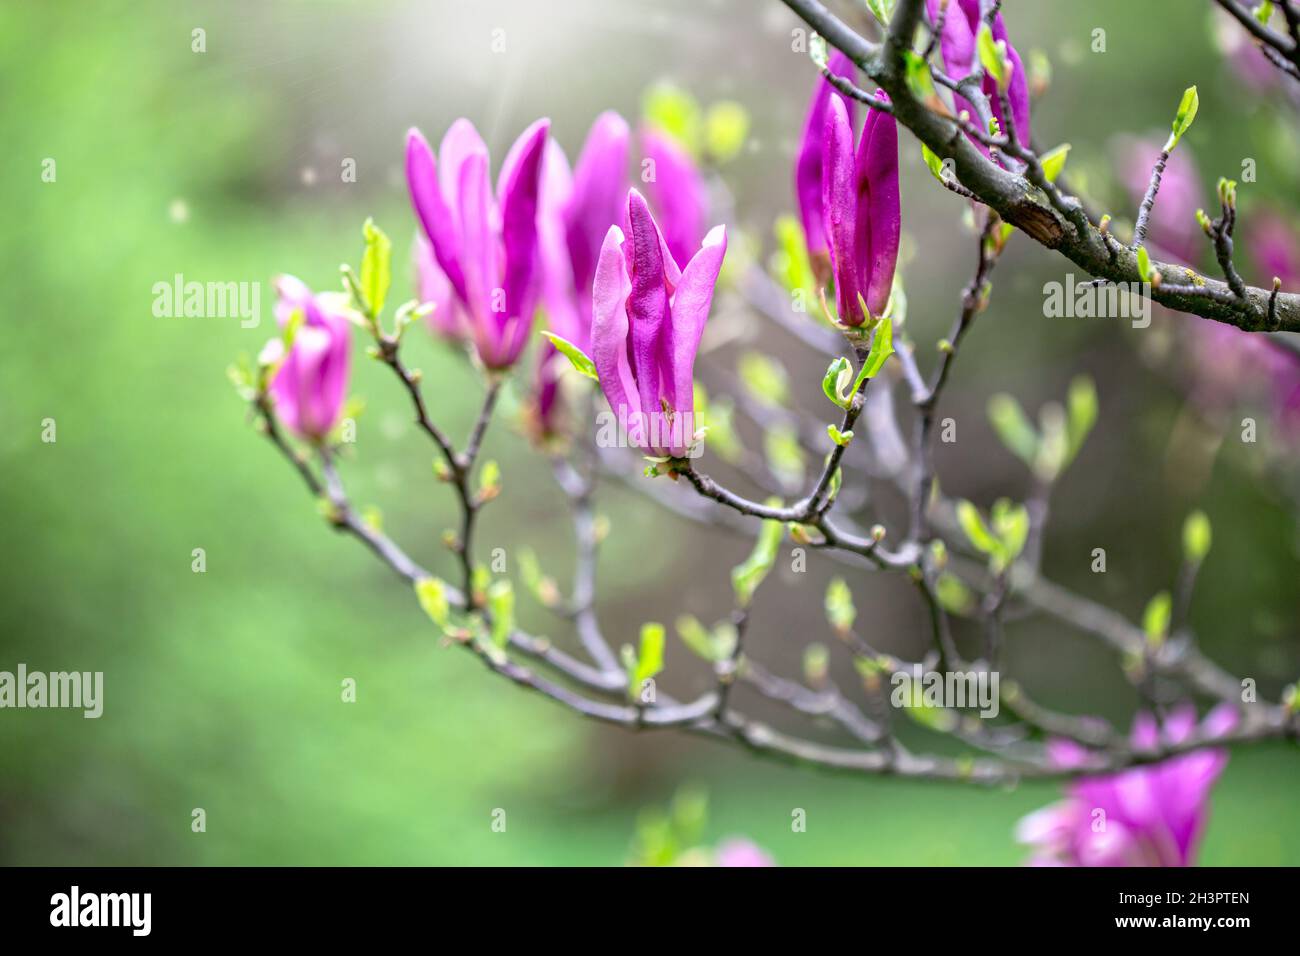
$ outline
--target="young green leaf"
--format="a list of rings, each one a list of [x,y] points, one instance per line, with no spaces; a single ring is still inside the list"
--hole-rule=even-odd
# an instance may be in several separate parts
[[[1049,402],[1040,409],[1039,426],[1040,439],[1038,455],[1033,465],[1034,472],[1042,481],[1050,482],[1056,479],[1066,464],[1069,445],[1065,411],[1059,402]]]
[[[977,50],[980,62],[989,76],[993,78],[1001,91],[1005,92],[1009,86],[1011,75],[1011,66],[1007,58],[1005,41],[994,41],[990,25],[986,22],[981,22],[980,29],[977,38]]]
[[[446,595],[444,583],[439,579],[431,577],[417,579],[414,583],[414,589],[421,607],[432,621],[445,631],[448,627],[450,622],[450,608]]]
[[[852,440],[855,433],[851,430],[842,433],[837,426],[833,424],[828,424],[827,428],[829,436],[836,445],[843,447],[848,445]]]
[[[662,671],[664,662],[665,630],[661,624],[651,622],[642,625],[638,650],[632,654],[630,647],[624,647],[624,662],[631,665],[628,670],[628,694],[635,699],[641,694],[644,682],[658,675]]]
[[[540,333],[547,338],[556,349],[568,359],[576,371],[594,381],[598,381],[598,375],[592,359],[588,356],[577,346],[565,339],[548,331]]]
[[[882,26],[889,26],[896,0],[866,0],[868,8],[873,15]]]
[[[939,602],[948,612],[961,616],[970,614],[975,606],[975,600],[973,594],[962,581],[950,572],[945,572],[936,579],[936,596]]]
[[[773,519],[768,519],[763,521],[752,552],[744,562],[734,568],[732,572],[732,581],[737,603],[742,607],[749,607],[755,592],[775,562],[784,527],[781,522]]]
[[[719,101],[710,107],[705,119],[705,149],[711,159],[718,163],[725,163],[734,158],[744,146],[750,129],[750,118],[747,110],[739,103],[732,101]]]
[[[1198,564],[1202,562],[1210,550],[1212,539],[1211,523],[1203,511],[1197,510],[1189,514],[1184,523],[1182,532],[1184,559],[1191,564]]]
[[[927,167],[935,178],[942,183],[947,181],[944,173],[943,160],[927,146],[923,142],[922,147],[923,159]]]
[[[717,660],[716,651],[711,633],[701,623],[698,619],[690,615],[683,615],[676,620],[676,630],[683,643],[694,653],[705,660],[713,662]]]
[[[703,122],[699,103],[689,92],[670,83],[658,83],[646,93],[643,103],[643,114],[648,124],[659,129],[677,141],[693,154],[697,155]]]
[[[1045,178],[1049,182],[1054,182],[1063,170],[1071,147],[1070,143],[1064,143],[1041,155],[1041,164]]]
[[[1014,454],[1032,468],[1038,456],[1040,438],[1033,425],[1016,399],[1011,395],[1004,393],[997,393],[990,398],[987,411],[990,422],[1005,446]]]
[[[1095,385],[1089,376],[1080,375],[1075,377],[1071,382],[1068,394],[1067,407],[1067,437],[1068,443],[1065,464],[1074,460],[1093,427],[1098,416],[1098,400]]]
[[[536,553],[530,548],[521,548],[518,553],[518,561],[521,579],[529,593],[545,606],[549,603],[544,596],[545,579]]]
[[[849,400],[842,396],[841,387],[843,382],[851,372],[851,367],[847,357],[840,356],[830,363],[823,379],[822,386],[824,393],[833,403],[842,408],[848,408]]]
[[[932,106],[936,104],[942,105],[942,101],[938,97],[935,89],[928,61],[921,55],[907,49],[904,53],[905,61],[905,81],[916,99],[922,103]]]
[[[864,381],[875,377],[880,371],[889,357],[894,354],[893,341],[893,320],[887,314],[878,323],[867,357],[854,382],[852,393],[856,393]]]
[[[513,588],[509,579],[504,578],[494,581],[487,591],[487,608],[491,617],[491,640],[493,645],[502,650],[506,647],[514,630],[515,622],[514,612],[515,600]]]
[[[1164,152],[1171,152],[1177,145],[1181,138],[1191,126],[1199,107],[1199,98],[1196,86],[1191,86],[1185,90],[1179,105],[1177,113],[1172,125],[1172,131],[1164,146]]]
[[[487,500],[499,494],[501,474],[500,465],[494,460],[486,460],[481,468],[479,476],[479,496],[481,500]]]
[[[802,668],[805,680],[809,685],[816,687],[824,683],[829,671],[829,652],[823,644],[814,643],[807,646],[803,655]]]
[[[1167,637],[1171,618],[1172,604],[1171,596],[1168,591],[1161,591],[1150,600],[1145,609],[1143,616],[1143,629],[1149,641],[1154,644],[1160,643]]]
[[[851,631],[856,617],[856,612],[851,591],[844,579],[836,576],[829,584],[824,599],[824,608],[828,621],[839,636],[845,636]]]
[[[997,570],[1005,569],[1020,555],[1027,540],[1030,523],[1028,511],[1024,505],[1016,504],[1004,498],[995,502],[990,514],[990,518],[993,534],[997,536],[1000,546],[1000,552],[996,557],[995,566]]]
[[[360,285],[370,317],[377,319],[382,311],[391,282],[391,242],[388,237],[369,217],[363,227],[365,247],[361,264]]]
[[[982,553],[989,555],[995,554],[999,547],[999,543],[987,526],[975,505],[966,500],[959,500],[956,504],[956,515],[960,526],[973,547]]]
[[[1150,256],[1145,246],[1139,246],[1136,251],[1137,264],[1140,277],[1144,282],[1150,281],[1152,270]]]
[[[711,640],[714,650],[715,660],[726,660],[731,658],[735,651],[739,637],[736,627],[728,619],[716,624],[711,634]]]

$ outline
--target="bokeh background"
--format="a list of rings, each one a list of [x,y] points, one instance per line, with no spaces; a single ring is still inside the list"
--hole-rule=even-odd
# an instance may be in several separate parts
[[[330,289],[340,262],[358,260],[360,223],[370,214],[396,239],[397,284],[410,288],[407,246],[415,228],[401,176],[403,133],[416,124],[435,140],[457,115],[473,119],[498,157],[530,119],[547,114],[571,158],[600,109],[636,117],[649,86],[668,79],[704,100],[736,99],[754,119],[749,147],[725,171],[737,204],[730,224],[770,247],[772,218],[793,208],[790,163],[815,73],[790,42],[797,21],[775,0],[569,0],[565,2],[21,1],[0,5],[0,245],[8,271],[0,289],[6,340],[0,355],[0,668],[103,670],[106,713],[92,721],[73,711],[0,711],[0,861],[12,864],[607,864],[625,861],[640,817],[688,784],[709,793],[703,842],[746,833],[784,864],[1017,864],[1025,853],[1011,838],[1016,819],[1058,795],[1047,783],[1004,790],[828,775],[760,762],[706,741],[597,728],[488,674],[471,656],[441,647],[408,591],[353,541],[330,533],[289,469],[254,432],[225,368],[271,335],[269,277],[283,271]],[[945,489],[981,502],[1027,492],[1025,469],[992,438],[982,411],[990,393],[1009,390],[1034,410],[1081,371],[1098,381],[1102,417],[1083,454],[1059,484],[1045,573],[1133,616],[1177,571],[1181,520],[1197,505],[1212,517],[1215,538],[1191,614],[1206,651],[1274,696],[1300,669],[1295,454],[1242,445],[1225,424],[1188,412],[1186,377],[1163,358],[1196,319],[1161,316],[1142,334],[1103,320],[1043,318],[1041,288],[1067,265],[1017,236],[999,267],[993,306],[969,339],[941,413],[958,419],[959,441],[939,452]],[[1007,3],[1003,9],[1017,46],[1049,56],[1053,83],[1034,114],[1040,144],[1073,143],[1069,170],[1105,208],[1131,216],[1112,169],[1116,136],[1165,129],[1184,86],[1199,83],[1202,113],[1188,139],[1207,183],[1256,157],[1260,176],[1242,198],[1290,215],[1298,198],[1293,107],[1240,85],[1215,47],[1208,5],[1179,0]],[[750,542],[673,519],[618,483],[605,482],[599,500],[613,527],[601,564],[600,617],[615,643],[632,639],[644,619],[722,618],[731,606],[728,573]],[[430,479],[430,456],[385,368],[357,359],[355,391],[368,400],[347,478],[356,501],[381,507],[386,525],[424,564],[451,573],[438,536],[453,519],[451,494]],[[1237,751],[1215,793],[1203,864],[1300,863],[1300,759],[1282,744]],[[923,346],[946,334],[971,264],[961,202],[928,179],[914,141],[903,135],[910,330]],[[570,573],[570,530],[544,460],[514,433],[518,391],[491,432],[486,453],[504,464],[504,495],[483,514],[480,548],[532,546],[561,581]],[[1044,701],[1127,721],[1138,701],[1106,652],[1061,626],[1033,619],[1010,627],[1009,664]],[[832,569],[814,558],[807,575],[781,574],[761,594],[750,650],[791,674],[808,640],[828,640],[820,599]],[[236,319],[154,318],[151,286],[180,272],[189,280],[262,281],[263,325],[244,330]],[[704,379],[721,383],[744,350],[764,349],[784,361],[796,400],[818,411],[823,362],[731,303],[719,306],[741,337],[707,356]],[[849,578],[874,642],[899,654],[920,653],[921,613],[909,586],[863,573]],[[467,429],[479,386],[464,362],[419,333],[410,342],[437,416],[456,435]],[[679,694],[705,688],[708,671],[673,642],[666,685]],[[564,642],[572,637],[525,597],[521,623]],[[1091,548],[1108,549],[1108,573],[1088,573]],[[340,680],[357,680],[358,702],[340,703]],[[40,442],[42,419],[57,420],[57,444]],[[207,832],[190,832],[193,807],[207,810]],[[807,810],[807,833],[790,832],[794,807]],[[1106,53],[1090,51],[1094,28],[1107,30]],[[357,183],[339,181],[345,158],[356,160]],[[57,182],[41,182],[44,158],[57,160]],[[208,571],[191,572],[191,550],[202,547]],[[506,833],[490,828],[494,808],[508,811]],[[191,52],[193,29],[206,30],[206,53]],[[944,746],[918,730],[914,746]]]

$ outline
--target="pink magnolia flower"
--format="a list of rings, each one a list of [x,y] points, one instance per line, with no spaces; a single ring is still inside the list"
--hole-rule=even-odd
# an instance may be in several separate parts
[[[901,228],[897,128],[893,116],[881,110],[869,108],[855,156],[853,128],[844,103],[838,98],[830,98],[823,137],[823,213],[833,267],[839,321],[846,326],[859,326],[869,319],[863,312],[863,305],[873,318],[882,316],[888,304],[898,256]],[[884,91],[877,91],[877,98],[887,103]]]
[[[442,139],[437,160],[419,130],[408,131],[406,173],[413,205],[432,247],[434,255],[468,321],[480,359],[491,370],[511,367],[527,342],[537,298],[536,264],[538,243],[537,208],[543,155],[550,121],[538,119],[515,142],[502,165],[494,193],[490,180],[488,149],[469,120],[458,119]]]
[[[1209,244],[1196,219],[1196,210],[1204,205],[1199,177],[1187,143],[1183,142],[1169,157],[1148,225],[1147,244],[1184,263],[1196,264]],[[1135,210],[1145,196],[1153,167],[1160,154],[1162,143],[1158,141],[1122,138],[1118,146],[1120,176]]]
[[[721,842],[715,852],[715,862],[718,867],[776,867],[775,860],[769,853],[747,838],[730,838]]]
[[[856,103],[834,88],[824,77],[820,77],[810,104],[795,168],[795,190],[807,248],[816,279],[821,286],[830,278],[831,270],[826,228],[823,213],[823,142],[830,99],[837,98],[843,103],[852,129],[856,131]],[[853,80],[857,77],[852,61],[836,49],[827,62],[832,73]]]
[[[1067,787],[1067,799],[1024,817],[1017,827],[1017,840],[1036,848],[1031,865],[1064,866],[1186,866],[1192,863],[1207,820],[1209,793],[1227,762],[1227,754],[1221,749],[1201,749],[1113,774],[1081,778]],[[1196,711],[1189,705],[1175,710],[1160,727],[1150,714],[1139,714],[1132,731],[1133,746],[1144,749],[1177,744],[1189,738],[1197,727]],[[1210,712],[1200,727],[1208,736],[1220,736],[1235,727],[1239,715],[1231,706],[1221,705]],[[1048,749],[1053,759],[1062,767],[1081,766],[1088,750],[1070,741],[1054,741]]]
[[[707,187],[700,171],[686,149],[668,134],[652,126],[641,128],[640,139],[645,158],[654,164],[642,176],[649,201],[662,227],[666,244],[678,266],[684,268],[704,239],[709,205]]]
[[[277,301],[274,314],[283,328],[295,312],[302,312],[302,321],[294,332],[292,343],[269,384],[269,390],[277,417],[291,430],[305,439],[318,442],[334,427],[342,408],[348,382],[350,359],[350,325],[345,317],[331,310],[301,281],[291,276],[280,276],[276,281]]]
[[[603,243],[595,275],[593,295],[592,357],[604,395],[630,442],[654,455],[680,457],[686,453],[694,432],[693,365],[726,249],[725,226],[713,227],[684,269],[679,269],[643,196],[633,188],[627,195],[628,236],[616,225],[610,227]]]
[[[589,353],[592,315],[592,286],[602,243],[609,226],[624,219],[630,129],[623,117],[610,110],[596,117],[572,172],[563,150],[555,140],[548,141],[543,168],[538,220],[542,297],[550,330]],[[533,391],[534,424],[543,439],[555,434],[559,375],[566,362],[548,341],[539,348]]]
[[[976,43],[981,21],[981,0],[948,0],[940,41],[940,50],[946,72],[958,81],[970,74],[977,65]],[[1029,84],[1020,57],[1010,41],[1000,11],[994,18],[990,27],[994,41],[1004,41],[1012,69],[1007,95],[1013,121],[1019,141],[1026,144],[1031,141]],[[992,112],[1005,133],[1007,124],[995,81],[985,73],[981,88],[988,98]],[[953,95],[957,112],[966,111],[978,126],[978,113],[964,97]],[[937,21],[942,0],[927,0],[927,10],[932,23]],[[987,154],[988,150],[976,141],[977,147]]]

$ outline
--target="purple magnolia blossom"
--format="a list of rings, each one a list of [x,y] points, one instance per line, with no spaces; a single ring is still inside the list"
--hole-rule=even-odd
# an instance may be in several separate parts
[[[1030,864],[1053,866],[1186,866],[1192,863],[1207,820],[1209,793],[1227,762],[1227,754],[1219,749],[1200,749],[1153,764],[1100,776],[1081,778],[1067,788],[1067,799],[1022,818],[1017,829],[1017,839],[1036,848]],[[1133,746],[1143,749],[1179,744],[1198,728],[1194,707],[1187,705],[1175,710],[1160,727],[1153,716],[1141,713],[1135,721],[1132,733]],[[1213,738],[1234,728],[1239,716],[1231,706],[1221,705],[1210,712],[1200,729]],[[1053,760],[1062,767],[1081,766],[1088,750],[1072,742],[1055,740],[1049,749]]]
[[[1195,265],[1208,245],[1204,234],[1196,220],[1196,210],[1204,205],[1199,177],[1187,143],[1183,142],[1169,157],[1149,222],[1147,238],[1148,245],[1184,263]],[[1160,154],[1162,142],[1125,138],[1119,141],[1119,171],[1126,190],[1135,208],[1141,203],[1148,187],[1153,167]]]
[[[490,369],[508,368],[515,362],[527,341],[540,284],[535,277],[538,245],[537,212],[543,153],[549,130],[549,120],[536,120],[515,142],[502,165],[494,193],[490,179],[488,149],[471,123],[463,118],[454,122],[442,140],[436,161],[427,141],[415,128],[407,134],[406,178],[416,212],[433,249],[434,255],[468,321],[481,361]]]
[[[667,246],[679,268],[684,268],[704,239],[709,206],[707,186],[701,173],[691,156],[679,142],[666,133],[652,126],[644,126],[639,133],[644,159],[652,161],[652,176],[647,170],[642,176],[648,198],[661,224]]]
[[[829,101],[836,97],[843,103],[852,128],[856,130],[856,103],[837,90],[823,77],[819,77],[809,108],[796,164],[795,177],[795,191],[807,248],[814,274],[819,286],[824,286],[831,273],[830,257],[823,213],[823,142]],[[852,81],[856,79],[855,68],[847,56],[835,49],[827,62],[832,73]]]
[[[978,64],[976,43],[981,21],[980,0],[948,0],[940,41],[940,50],[946,73],[959,80],[969,75]],[[991,26],[993,40],[1006,42],[1007,56],[1013,67],[1007,94],[1012,119],[1019,141],[1026,144],[1031,141],[1029,85],[1020,57],[1010,41],[1000,12],[994,16]],[[1008,127],[995,81],[985,73],[982,83],[982,90],[989,100],[991,110],[1004,131]],[[954,94],[954,104],[958,112],[965,110],[978,126],[979,114],[965,98]],[[927,0],[927,10],[932,23],[937,21],[942,0]],[[988,150],[980,143],[973,141],[987,156]]]
[[[302,322],[295,330],[291,346],[268,385],[277,417],[293,432],[313,442],[319,441],[334,427],[344,403],[350,364],[350,325],[345,317],[331,310],[301,281],[291,276],[281,276],[276,281],[277,301],[274,314],[283,328],[295,312],[302,312]]]
[[[551,332],[590,352],[593,282],[603,239],[610,225],[623,220],[628,179],[629,126],[619,114],[610,110],[596,117],[572,172],[562,148],[554,139],[547,143],[538,212],[539,247],[543,302]],[[559,375],[566,362],[549,342],[544,342],[539,350],[534,386],[534,422],[542,438],[555,434]]]
[[[715,862],[718,867],[776,867],[775,860],[769,853],[747,838],[736,837],[723,840],[717,847],[715,853]]]
[[[897,129],[895,119],[883,110],[869,109],[855,157],[853,128],[845,105],[838,97],[829,99],[823,136],[823,213],[833,267],[839,321],[845,326],[858,326],[867,321],[863,308],[875,319],[883,314],[888,304],[898,255],[901,226]],[[889,101],[882,90],[875,95],[883,102]]]
[[[593,124],[572,173],[562,148],[552,139],[546,150],[538,224],[543,275],[543,298],[551,331],[588,351],[592,308],[592,287],[602,244],[610,225],[622,221],[628,182],[629,126],[616,111],[601,114]]]
[[[693,366],[726,249],[725,226],[713,227],[684,269],[679,269],[643,196],[633,188],[627,195],[628,236],[616,225],[609,228],[600,252],[593,289],[592,357],[605,398],[631,443],[655,456],[680,457],[686,453],[695,431]]]

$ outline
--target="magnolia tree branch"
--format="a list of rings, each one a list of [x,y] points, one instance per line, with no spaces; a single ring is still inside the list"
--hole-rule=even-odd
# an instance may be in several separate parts
[[[959,184],[1039,244],[1056,251],[1093,276],[1110,282],[1140,285],[1151,299],[1172,309],[1212,319],[1250,331],[1300,331],[1300,294],[1244,286],[1244,295],[1236,295],[1227,282],[1201,275],[1181,265],[1152,261],[1152,268],[1159,276],[1158,286],[1141,273],[1135,250],[1121,246],[1088,219],[1076,198],[1055,196],[1056,190],[1036,175],[1037,155],[1026,147],[1007,142],[1017,156],[1030,163],[1029,177],[1000,166],[976,148],[957,119],[937,113],[916,97],[906,79],[906,55],[911,49],[917,27],[923,22],[923,0],[899,0],[885,42],[874,44],[840,20],[820,0],[781,0],[829,43],[847,55],[869,78],[890,95],[893,116],[941,159],[952,159]]]
[[[901,337],[894,352],[892,313],[848,333],[792,311],[786,290],[756,265],[741,273],[734,290],[760,315],[821,356],[834,357],[822,389],[841,411],[837,427],[810,410],[746,408],[758,428],[777,418],[820,467],[803,493],[757,501],[698,467],[694,459],[656,455],[646,477],[636,456],[601,446],[592,420],[575,425],[568,453],[545,448],[574,527],[574,572],[567,596],[534,568],[534,594],[572,633],[575,651],[515,626],[512,595],[499,601],[498,587],[512,588],[474,558],[478,514],[499,496],[495,467],[478,463],[508,372],[483,370],[485,392],[462,449],[432,420],[419,372],[402,361],[402,334],[414,313],[399,311],[396,331],[388,334],[369,305],[376,260],[362,264],[368,291],[344,268],[354,308],[375,341],[372,355],[393,371],[421,430],[438,451],[438,478],[453,490],[460,530],[447,538],[461,585],[444,584],[352,506],[330,437],[308,430],[301,449],[283,428],[267,385],[271,363],[262,364],[250,401],[260,429],[295,470],[333,528],[358,540],[413,589],[447,644],[464,647],[494,673],[586,718],[632,730],[673,729],[746,748],[763,756],[833,770],[1003,784],[1026,778],[1065,778],[1122,770],[1206,747],[1300,737],[1296,700],[1243,703],[1241,681],[1200,652],[1186,618],[1198,564],[1184,563],[1168,632],[1149,633],[1116,611],[1043,578],[1040,567],[1055,471],[1035,474],[1019,548],[1000,557],[969,530],[970,505],[941,494],[933,453],[935,421],[964,341],[990,302],[992,276],[1010,223],[1105,281],[1139,282],[1137,260],[1168,153],[1158,162],[1137,217],[1133,244],[1125,247],[1044,172],[1042,159],[1011,121],[989,133],[994,106],[983,92],[980,73],[954,78],[931,66],[933,80],[971,102],[980,122],[942,115],[914,97],[904,69],[925,14],[920,0],[899,0],[883,42],[874,45],[813,0],[784,0],[891,96],[888,111],[939,156],[954,159],[960,182],[953,191],[982,203],[970,276],[952,327],[927,375],[913,343]],[[1106,719],[1057,711],[1032,698],[1023,684],[1006,674],[999,697],[1014,720],[980,720],[960,705],[943,706],[928,729],[972,751],[957,757],[912,752],[901,739],[888,686],[895,675],[937,667],[986,679],[1001,675],[1003,632],[1033,614],[1094,637],[1119,657],[1131,682],[1145,695],[1164,691],[1230,703],[1239,717],[1231,731],[1138,747]],[[710,688],[679,701],[648,682],[663,668],[663,630],[642,630],[640,651],[604,633],[597,608],[597,564],[606,525],[597,515],[597,475],[610,473],[685,519],[757,540],[751,558],[733,572],[734,600],[720,626],[682,639],[713,668]],[[757,658],[757,639],[764,620],[755,602],[786,536],[855,572],[888,575],[916,589],[924,617],[921,661],[886,653],[878,636],[827,597],[827,621],[862,679],[859,691],[832,678],[829,653],[805,663],[802,681],[775,673]],[[1246,287],[1232,262],[1235,204],[1221,186],[1222,215],[1203,222],[1225,280],[1207,279],[1162,263],[1148,293],[1166,305],[1249,329],[1300,328],[1300,297]],[[908,506],[893,532],[876,520],[875,484],[889,484]],[[794,484],[751,454],[738,469],[761,489]],[[1053,739],[1081,744],[1084,754],[1068,767],[1051,757]],[[863,90],[825,70],[824,75],[845,95],[881,106]],[[956,582],[975,599],[964,607],[945,599],[943,585]],[[790,727],[774,728],[748,708],[763,701]],[[963,618],[979,639],[959,646]],[[1011,118],[1011,105],[1003,93],[995,107]],[[1288,7],[1285,15],[1295,44],[1297,21]],[[838,735],[835,744],[818,739],[823,729]],[[846,490],[846,475],[865,479]],[[900,381],[907,399],[894,401]]]
[[[882,719],[868,717],[837,687],[823,676],[820,690],[769,673],[744,650],[744,637],[752,621],[748,607],[733,612],[736,641],[731,653],[717,663],[717,688],[684,703],[661,695],[651,704],[627,703],[628,679],[616,664],[594,614],[596,536],[591,508],[592,478],[567,461],[556,461],[556,476],[574,511],[578,543],[578,562],[570,611],[581,643],[594,664],[586,664],[555,647],[549,640],[512,629],[504,653],[495,653],[479,641],[467,638],[454,641],[474,653],[488,669],[585,717],[631,729],[679,729],[736,744],[766,756],[843,771],[1003,783],[1026,777],[1068,776],[1148,762],[1210,743],[1200,739],[1147,751],[1130,750],[1103,722],[1060,715],[1034,703],[1015,685],[1004,697],[1025,726],[1082,742],[1099,749],[1086,764],[1068,769],[1052,765],[1039,746],[1026,744],[1023,735],[969,727],[953,728],[955,737],[997,756],[989,758],[943,758],[911,754],[888,730],[889,706],[877,704]],[[356,515],[330,451],[318,450],[319,478],[308,457],[297,451],[281,430],[264,391],[253,402],[265,435],[296,469],[310,493],[326,503],[326,518],[335,528],[357,538],[399,575],[413,583],[431,576],[386,535]],[[876,538],[857,539],[829,523],[825,501],[816,491],[827,483],[820,475],[811,494],[790,508],[772,508],[726,493],[690,468],[680,471],[704,495],[711,488],[724,496],[722,502],[744,516],[808,523],[824,530],[823,549],[869,558],[876,566],[897,571],[915,567],[921,550],[915,542],[906,543],[902,554],[884,551]],[[744,714],[731,701],[737,683],[802,717],[829,721],[865,749],[829,746],[795,737]],[[468,487],[475,457],[493,410],[499,382],[492,382],[464,453],[445,445],[458,500],[483,507]],[[1271,705],[1232,735],[1213,743],[1259,740],[1289,732],[1285,713]],[[427,419],[417,373],[398,371],[418,413]],[[512,659],[514,653],[534,660],[581,689],[574,690]],[[446,589],[449,602],[471,613],[477,607],[470,590]],[[844,416],[844,425],[852,427],[861,411],[865,382]],[[861,653],[890,660],[854,635]],[[1070,600],[1048,591],[1047,605]],[[397,370],[404,368],[394,355],[382,359]],[[1202,683],[1213,684],[1229,679],[1214,673]],[[472,561],[471,549],[458,549],[459,557]],[[1100,629],[1109,633],[1117,627],[1107,621]],[[893,658],[893,667],[911,666]]]

